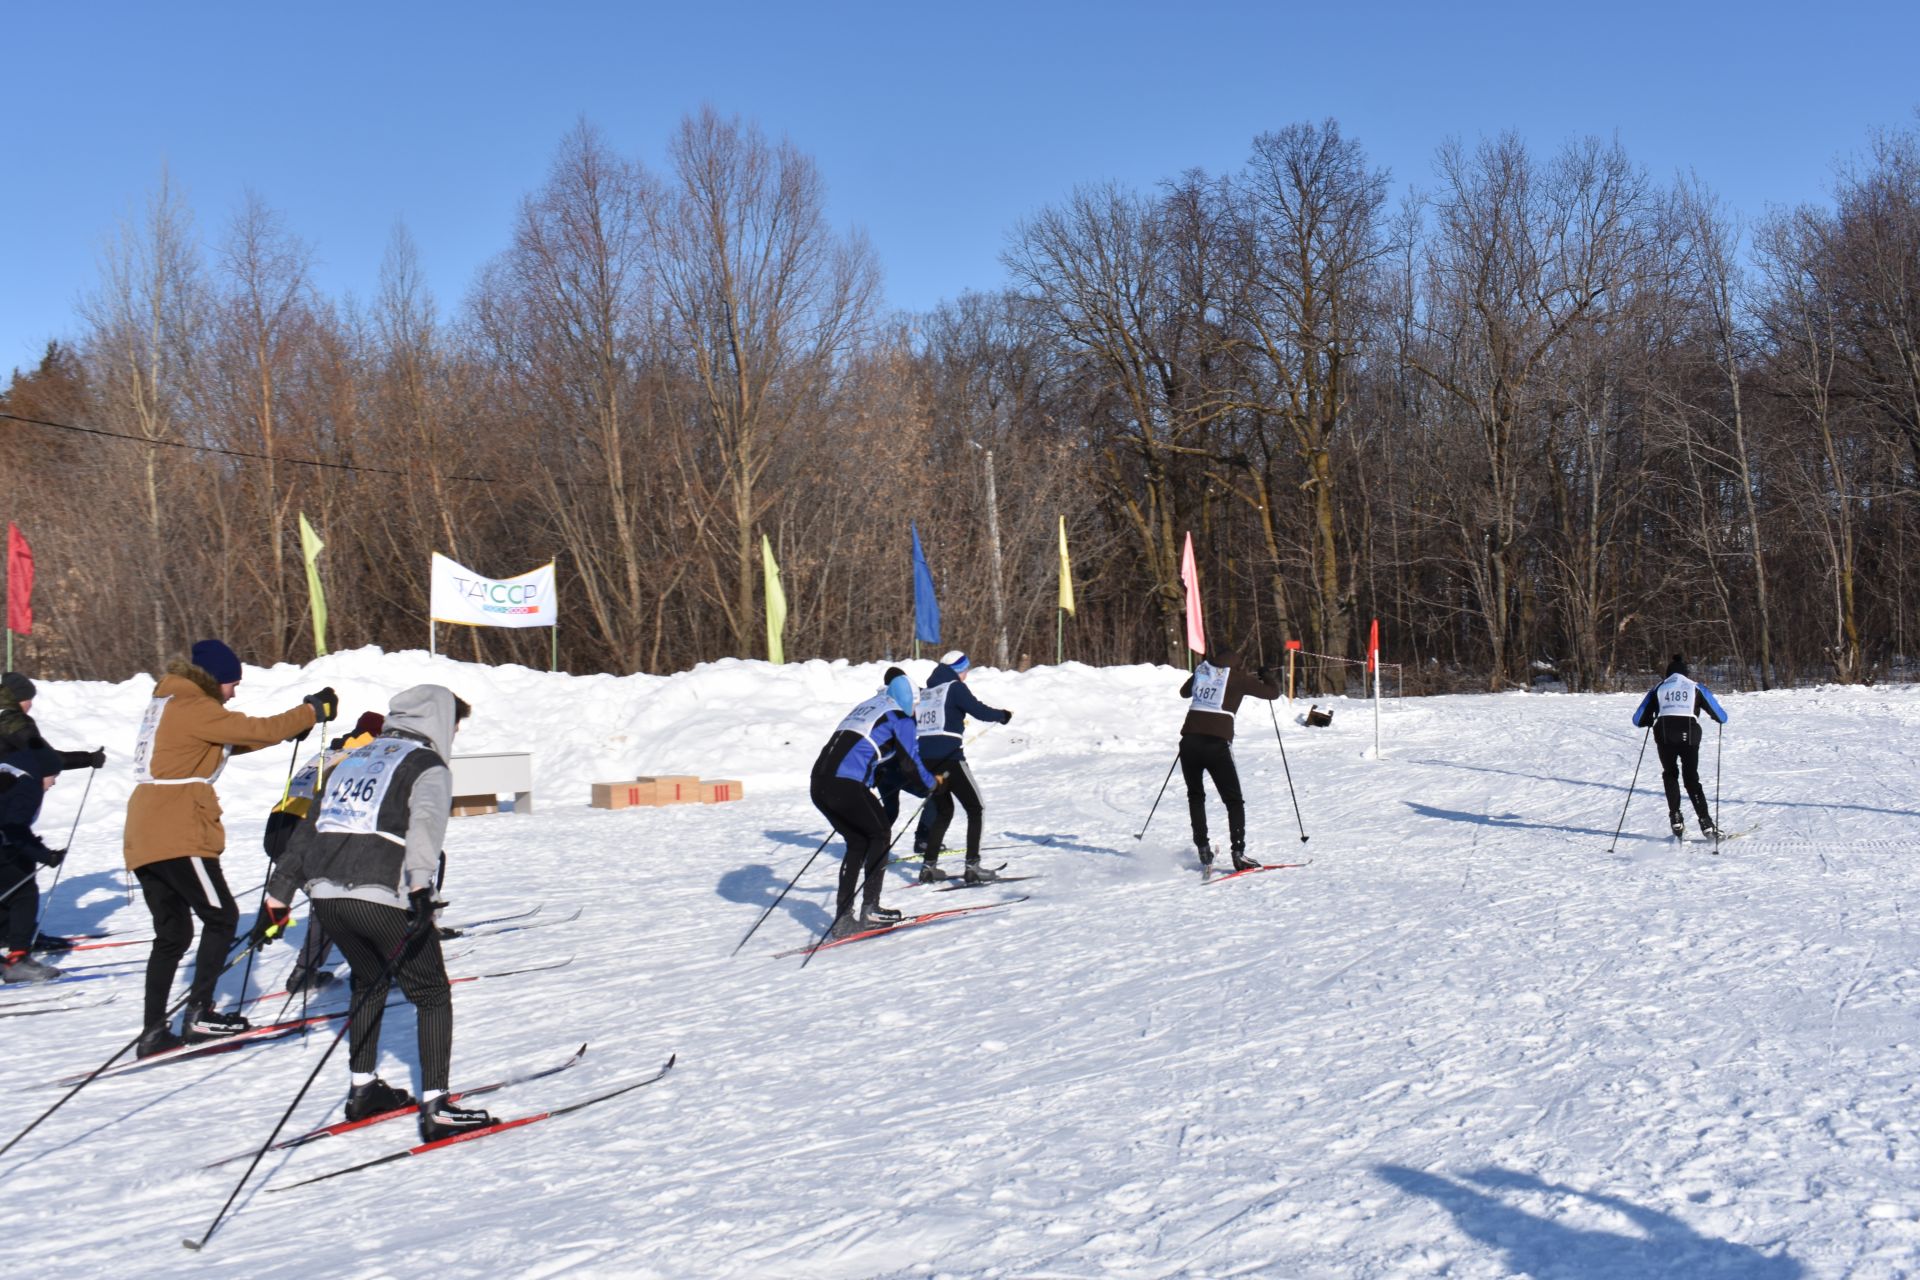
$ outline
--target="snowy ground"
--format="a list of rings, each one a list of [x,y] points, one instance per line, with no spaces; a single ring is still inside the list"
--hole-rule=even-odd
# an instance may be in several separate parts
[[[407,683],[439,678],[478,707],[462,749],[536,751],[539,813],[456,821],[449,840],[451,916],[470,919],[538,901],[577,922],[476,941],[456,973],[573,954],[567,969],[457,988],[456,1086],[593,1045],[579,1068],[488,1100],[501,1116],[562,1104],[680,1057],[666,1081],[579,1115],[278,1196],[263,1191],[407,1143],[403,1122],[270,1156],[203,1258],[179,1248],[217,1212],[241,1166],[199,1173],[196,1162],[261,1140],[325,1046],[319,1036],[96,1083],[0,1162],[0,1255],[14,1272],[386,1276],[1901,1276],[1920,1273],[1920,1136],[1914,1103],[1920,939],[1906,913],[1920,841],[1916,691],[1833,689],[1726,697],[1725,824],[1752,833],[1715,856],[1665,839],[1651,751],[1619,850],[1607,852],[1639,744],[1631,696],[1512,695],[1411,700],[1387,707],[1387,758],[1373,762],[1368,708],[1340,701],[1331,730],[1282,723],[1310,843],[1300,845],[1266,706],[1242,709],[1238,753],[1259,852],[1313,865],[1202,887],[1191,859],[1178,779],[1143,842],[1133,839],[1170,761],[1182,707],[1167,669],[980,671],[972,688],[1018,715],[970,747],[998,857],[1033,875],[1024,904],[798,960],[768,958],[826,925],[834,865],[824,855],[737,958],[728,953],[820,838],[805,769],[840,713],[876,686],[878,667],[720,663],[672,678],[574,678],[365,651],[249,675],[236,706],[270,712],[323,681],[339,685],[349,715]],[[148,683],[43,685],[36,711],[58,745],[109,747],[48,927],[145,929],[117,874],[127,752]],[[36,1082],[95,1065],[138,1027],[138,979],[73,985],[109,1006],[0,1021],[7,1066],[0,1135],[11,1135],[58,1095]],[[648,771],[744,778],[738,805],[611,813],[586,808],[586,783]],[[260,881],[259,828],[287,767],[279,749],[234,763],[222,780],[236,890]],[[294,1119],[319,1124],[345,1092],[339,1054]],[[403,1008],[387,1016],[388,1074],[407,1076],[413,1023]],[[56,788],[41,827],[58,841],[80,796],[78,777]],[[1006,891],[936,896],[899,878],[891,904],[988,901]],[[274,987],[293,956],[282,946],[255,973]]]

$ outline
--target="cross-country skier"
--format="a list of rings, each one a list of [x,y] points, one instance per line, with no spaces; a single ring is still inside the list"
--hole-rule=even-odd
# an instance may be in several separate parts
[[[238,910],[219,866],[226,840],[215,782],[230,755],[293,739],[337,713],[337,697],[329,687],[276,716],[252,717],[225,709],[242,678],[241,660],[219,640],[203,640],[193,645],[190,661],[174,661],[160,681],[143,719],[133,760],[136,784],[128,800],[123,847],[126,865],[140,882],[156,934],[146,973],[143,1033],[135,1051],[141,1057],[248,1029],[244,1017],[213,1010],[215,987],[238,927]],[[164,1021],[171,987],[180,961],[193,938],[195,916],[203,925],[191,990],[179,1036]]]
[[[13,782],[0,795],[0,925],[4,925],[4,952],[0,952],[0,981],[7,983],[45,982],[61,976],[61,970],[31,959],[41,900],[35,879],[38,866],[57,867],[66,856],[66,850],[50,850],[32,830],[45,790],[50,789],[62,769],[61,752],[43,748],[0,755],[0,773]]]
[[[982,867],[980,850],[983,824],[983,804],[979,789],[964,756],[964,734],[966,717],[1008,724],[1013,712],[992,708],[977,698],[967,686],[971,660],[958,648],[944,655],[918,696],[915,713],[920,752],[928,768],[944,774],[948,782],[922,810],[913,848],[923,859],[918,879],[923,883],[946,879],[937,864],[957,798],[967,814],[967,843],[964,883],[974,884],[998,878],[994,872]]]
[[[262,842],[269,859],[276,861],[284,851],[292,830],[308,815],[319,779],[338,765],[352,751],[373,741],[382,731],[384,716],[375,710],[362,713],[351,732],[337,737],[290,778],[287,793],[269,814]],[[325,967],[333,946],[325,931],[316,920],[309,920],[301,951],[288,978],[285,989],[293,992],[324,987],[335,976]]]
[[[18,672],[6,672],[0,679],[0,755],[50,748],[30,713],[37,690],[30,678]],[[103,767],[106,759],[104,748],[92,751],[56,750],[62,770]],[[71,948],[73,939],[42,932],[34,949],[41,951],[63,951]]]
[[[880,906],[890,826],[872,789],[878,767],[896,754],[906,758],[921,784],[931,790],[940,782],[922,761],[913,719],[914,689],[899,667],[889,667],[883,677],[883,689],[858,705],[842,720],[817,758],[810,779],[810,798],[847,845],[840,872],[835,916],[828,935],[834,938],[899,920],[900,912]],[[856,887],[861,889],[862,910],[857,920],[853,913]]]
[[[380,737],[353,751],[331,771],[313,816],[296,827],[269,880],[268,894],[253,936],[264,939],[284,925],[294,893],[305,890],[314,916],[347,958],[352,970],[351,1073],[346,1118],[359,1119],[412,1105],[415,1099],[378,1078],[379,1036],[388,989],[395,978],[415,1010],[420,1079],[419,1128],[423,1141],[435,1141],[494,1123],[489,1113],[451,1106],[447,1095],[452,1049],[452,1001],[439,938],[433,923],[435,878],[452,806],[449,746],[470,708],[445,687],[420,684],[393,697]]]
[[[1702,729],[1696,717],[1702,710],[1723,725],[1728,715],[1705,685],[1690,680],[1683,656],[1675,654],[1662,681],[1649,691],[1633,715],[1635,727],[1651,726],[1660,761],[1672,834],[1683,838],[1685,829],[1681,808],[1680,782],[1682,773],[1702,834],[1712,836],[1717,830],[1698,771]]]
[[[1280,697],[1280,687],[1268,670],[1250,672],[1238,669],[1236,653],[1225,648],[1207,654],[1180,688],[1180,695],[1192,699],[1182,726],[1178,760],[1187,789],[1192,832],[1202,869],[1211,869],[1214,853],[1209,841],[1203,776],[1210,776],[1228,814],[1232,864],[1236,871],[1261,865],[1245,855],[1245,804],[1231,749],[1237,709],[1246,695],[1271,700]]]

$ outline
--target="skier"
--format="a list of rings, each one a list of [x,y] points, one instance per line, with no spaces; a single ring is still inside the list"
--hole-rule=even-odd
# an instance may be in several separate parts
[[[1251,673],[1236,669],[1236,653],[1224,648],[1207,654],[1180,688],[1180,695],[1192,699],[1182,726],[1178,760],[1187,789],[1192,832],[1202,869],[1210,873],[1214,852],[1209,842],[1203,775],[1210,775],[1228,814],[1232,867],[1237,871],[1261,865],[1245,855],[1245,812],[1242,792],[1231,750],[1237,708],[1247,694],[1272,701],[1280,696],[1280,687],[1267,668]]]
[[[1696,716],[1703,710],[1720,724],[1727,723],[1727,714],[1706,686],[1690,680],[1684,658],[1676,653],[1668,665],[1665,678],[1648,692],[1632,718],[1635,727],[1651,726],[1661,765],[1671,831],[1676,838],[1684,837],[1685,827],[1681,810],[1680,782],[1682,774],[1703,836],[1715,835],[1717,830],[1698,771],[1702,730]]]
[[[966,687],[971,664],[965,652],[956,649],[944,655],[917,698],[915,727],[926,767],[946,774],[947,783],[922,810],[913,848],[923,859],[919,876],[921,884],[946,879],[937,865],[957,797],[967,814],[967,842],[964,882],[973,885],[998,878],[994,872],[982,866],[980,848],[983,824],[983,804],[979,789],[964,756],[964,733],[966,717],[1009,724],[1013,713],[985,705]]]
[[[817,758],[810,779],[810,799],[848,846],[841,867],[835,916],[828,937],[835,938],[900,920],[901,912],[880,905],[890,825],[872,789],[878,768],[898,755],[910,762],[920,784],[931,790],[943,780],[930,773],[921,757],[912,714],[914,690],[901,668],[889,667],[883,677],[883,689],[858,705],[843,719]],[[856,887],[861,888],[862,912],[856,920],[853,908]]]
[[[376,710],[362,713],[351,732],[335,738],[324,751],[317,753],[290,779],[286,794],[269,814],[262,842],[270,860],[277,861],[284,851],[291,832],[310,811],[313,796],[322,774],[330,773],[352,751],[373,741],[381,733],[385,717]],[[290,992],[322,988],[335,978],[326,966],[333,944],[318,921],[310,919],[301,950],[285,985]]]
[[[336,714],[338,697],[327,687],[278,715],[258,719],[225,709],[243,676],[239,659],[225,643],[209,639],[194,644],[190,661],[174,661],[158,684],[143,720],[133,760],[136,783],[128,801],[123,845],[126,865],[138,879],[153,920],[155,939],[146,970],[144,1032],[135,1049],[139,1057],[247,1030],[245,1018],[213,1010],[215,987],[238,925],[238,911],[219,866],[226,840],[214,783],[229,756],[295,738]],[[178,1036],[164,1022],[168,998],[180,960],[193,940],[193,918],[203,924],[191,991]]]
[[[414,1098],[378,1078],[379,1036],[388,989],[396,978],[416,1013],[417,1051],[421,1072],[418,1124],[423,1143],[457,1135],[495,1123],[488,1112],[453,1107],[447,1094],[452,1048],[452,1001],[439,938],[433,923],[435,878],[452,806],[452,776],[447,762],[454,733],[471,709],[444,686],[419,685],[394,695],[380,737],[350,753],[330,774],[315,814],[296,828],[272,873],[254,937],[265,940],[284,927],[293,894],[304,889],[318,924],[332,937],[351,965],[354,1014],[350,1023],[351,1073],[346,1115],[352,1121],[414,1105]]]
[[[0,755],[0,774],[13,783],[0,794],[0,921],[4,921],[5,952],[0,953],[0,981],[10,984],[48,981],[61,976],[61,970],[32,959],[39,912],[40,898],[35,878],[37,866],[58,867],[67,851],[49,849],[32,830],[45,791],[53,785],[62,768],[61,753],[43,748]]]
[[[19,672],[6,672],[0,679],[0,755],[50,748],[30,713],[37,689],[29,678]],[[63,770],[104,767],[106,753],[101,749],[90,752],[76,751],[58,751]]]

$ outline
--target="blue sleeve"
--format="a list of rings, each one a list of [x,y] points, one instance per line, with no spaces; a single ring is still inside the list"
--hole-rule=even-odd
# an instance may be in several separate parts
[[[930,789],[937,785],[936,780],[922,762],[913,718],[902,713],[891,713],[882,722],[880,728],[891,736],[892,740],[901,746],[916,768],[924,785]]]
[[[1655,690],[1649,690],[1633,716],[1633,724],[1637,727],[1642,727],[1651,723],[1649,715],[1655,708],[1655,694],[1657,690],[1657,685]]]
[[[981,720],[1003,723],[1007,720],[1007,713],[989,706],[972,694],[965,684],[956,681],[957,688],[949,697],[949,702],[958,702],[960,709],[966,714]]]
[[[1704,684],[1696,684],[1696,689],[1709,715],[1722,724],[1726,723],[1728,719],[1727,713],[1714,697],[1710,690]]]

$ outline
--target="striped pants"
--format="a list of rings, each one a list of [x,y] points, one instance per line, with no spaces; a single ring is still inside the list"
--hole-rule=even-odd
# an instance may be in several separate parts
[[[391,981],[397,978],[405,997],[415,1006],[421,1091],[446,1090],[449,1080],[453,1022],[449,985],[438,936],[431,928],[405,944],[407,913],[398,908],[345,898],[310,899],[311,912],[350,964],[355,1012],[350,1025],[351,1070],[358,1072],[374,1072],[379,1058],[379,1034]]]

